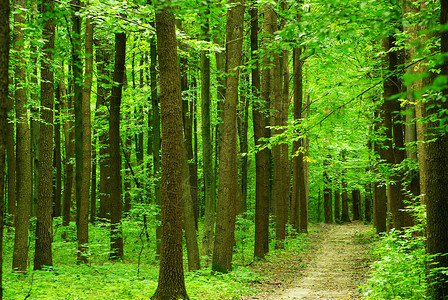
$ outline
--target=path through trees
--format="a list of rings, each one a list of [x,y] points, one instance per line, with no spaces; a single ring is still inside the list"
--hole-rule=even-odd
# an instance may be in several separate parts
[[[370,246],[367,232],[372,227],[359,222],[353,222],[342,225],[318,225],[318,232],[310,231],[310,237],[311,243],[309,252],[311,257],[305,259],[306,265],[304,269],[300,268],[290,285],[270,293],[271,294],[251,299],[360,299],[358,288],[365,278],[367,270],[367,261],[366,254]],[[284,283],[277,282],[277,285]]]

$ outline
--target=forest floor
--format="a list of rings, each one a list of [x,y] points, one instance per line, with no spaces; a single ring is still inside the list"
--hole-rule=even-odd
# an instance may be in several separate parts
[[[338,225],[318,225],[310,231],[308,239],[309,244],[306,253],[289,254],[284,256],[280,255],[270,258],[265,262],[255,264],[253,268],[258,272],[265,274],[269,273],[270,282],[262,282],[254,283],[262,293],[243,299],[304,299],[308,300],[317,299],[362,299],[358,288],[366,278],[368,269],[368,261],[367,254],[373,237],[371,227],[360,222],[353,222],[348,224]]]

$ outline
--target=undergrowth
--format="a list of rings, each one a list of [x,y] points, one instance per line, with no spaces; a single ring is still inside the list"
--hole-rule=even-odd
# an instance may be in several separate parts
[[[4,257],[4,299],[148,299],[156,290],[159,270],[155,250],[155,222],[149,222],[147,231],[143,230],[143,222],[132,216],[124,219],[122,224],[125,249],[125,256],[123,260],[112,262],[108,260],[110,247],[109,242],[109,225],[99,222],[94,225],[89,226],[89,248],[90,254],[89,265],[77,265],[76,260],[77,243],[76,238],[76,226],[73,222],[65,230],[61,225],[60,219],[56,218],[54,224],[53,261],[53,267],[39,271],[32,271],[31,266],[27,273],[13,273],[11,269],[14,235],[12,230],[5,232]],[[213,274],[208,266],[194,272],[185,272],[185,280],[188,294],[191,299],[238,299],[243,296],[257,293],[255,282],[261,282],[270,280],[266,275],[258,273],[250,267],[253,262],[254,226],[251,216],[245,219],[239,218],[236,226],[233,271],[227,274]],[[287,250],[302,251],[305,240],[303,235],[291,234],[286,243]],[[33,265],[32,259],[34,255],[34,237],[31,235],[29,253],[30,259],[29,266]],[[273,232],[270,232],[272,250],[274,245]],[[184,250],[185,271],[187,266],[187,254]]]

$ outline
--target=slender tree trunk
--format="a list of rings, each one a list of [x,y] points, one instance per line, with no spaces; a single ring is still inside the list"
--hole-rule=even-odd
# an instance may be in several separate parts
[[[90,18],[86,18],[85,48],[85,79],[82,92],[82,172],[81,197],[79,201],[78,212],[78,263],[88,263],[88,228],[89,208],[90,190],[91,168],[91,115],[90,106],[92,79],[93,67],[93,25]]]
[[[109,135],[110,147],[110,192],[111,238],[111,248],[110,259],[121,259],[123,256],[123,241],[121,224],[122,212],[122,191],[121,168],[120,137],[120,110],[122,94],[122,87],[124,82],[125,68],[126,42],[126,33],[115,33],[115,61],[113,77],[113,81],[119,85],[113,85],[110,103]]]
[[[242,42],[244,22],[244,3],[229,1],[230,7],[227,13],[226,38],[227,73],[231,72],[226,79],[226,92],[223,121],[222,140],[222,146],[220,154],[219,179],[218,201],[217,208],[217,217],[212,265],[213,271],[226,272],[232,270],[232,258],[234,241],[235,215],[236,200],[238,195],[237,172],[237,139],[236,116],[236,110],[238,99],[238,90],[239,72],[238,68],[241,64],[242,50]]]
[[[11,227],[11,228],[15,226],[14,222],[16,211],[17,200],[16,187],[16,172],[15,137],[14,135],[15,131],[15,127],[14,122],[8,118],[6,128],[6,139],[7,167],[7,189],[8,205],[7,212],[9,216],[8,220],[6,220],[6,224]],[[10,96],[11,97],[7,97],[7,102],[6,106],[7,116],[10,114],[12,115],[14,111],[14,98]],[[9,8],[9,4],[8,6],[4,6],[6,10]],[[11,75],[10,81],[11,83],[13,78]]]
[[[238,107],[237,120],[238,129],[240,160],[240,187],[240,202],[238,205],[237,214],[244,214],[247,209],[248,176],[248,155],[247,157],[248,149],[248,127],[249,101],[245,95],[246,91],[241,91],[240,99]],[[249,74],[245,74],[243,80],[244,80],[244,84],[249,85]]]
[[[15,233],[12,268],[17,271],[24,272],[27,270],[28,262],[28,232],[32,192],[31,148],[30,141],[30,132],[28,122],[26,86],[26,64],[25,57],[21,54],[24,50],[24,32],[23,28],[25,21],[25,0],[15,0],[14,7],[20,11],[14,15],[14,28],[13,43],[14,53],[16,53],[14,74],[15,78],[15,104],[17,124],[16,133],[16,178],[17,208],[15,222]]]
[[[186,245],[188,261],[188,270],[191,271],[200,270],[200,262],[199,249],[196,232],[194,211],[193,202],[191,197],[190,184],[190,172],[185,142],[187,142],[184,140],[183,156],[182,169],[182,204],[183,226],[185,234]]]
[[[329,173],[328,167],[329,169],[329,162],[327,158],[324,163],[324,172],[323,176],[324,180],[324,219],[325,223],[329,224],[333,223],[333,209],[332,196],[331,181],[328,171]]]
[[[56,93],[55,97],[56,99],[55,106],[54,139],[54,151],[53,166],[55,170],[55,175],[53,179],[53,217],[61,217],[62,180],[61,141],[61,100],[60,98],[61,94],[59,89],[60,87],[58,83],[55,93]]]
[[[336,189],[334,192],[334,216],[335,222],[340,222],[341,218],[340,208],[341,202],[341,193],[339,189]]]
[[[346,176],[346,170],[344,167],[342,170],[341,180],[342,184],[342,192],[341,196],[342,200],[341,205],[342,208],[341,213],[341,221],[344,222],[351,222],[349,215],[348,202],[348,197],[347,193],[348,193],[347,187]],[[344,150],[342,153],[342,162],[345,163],[346,161],[346,154]]]
[[[157,45],[159,56],[161,97],[162,142],[161,189],[161,212],[162,216],[160,262],[158,286],[151,299],[188,299],[184,279],[182,245],[182,170],[183,155],[182,122],[182,112],[180,78],[175,27],[175,16],[170,12],[170,8],[167,6],[156,13],[156,23]]]
[[[43,52],[44,56],[41,65],[41,116],[42,122],[40,125],[39,149],[38,196],[35,251],[34,266],[34,270],[38,270],[44,267],[53,265],[52,256],[52,243],[53,237],[52,233],[53,191],[53,121],[54,99],[54,75],[51,69],[51,64],[53,57],[52,52],[54,49],[55,27],[53,20],[49,18],[44,21],[43,37],[46,41],[43,47]],[[46,15],[53,10],[53,2],[49,1],[45,1],[42,5],[42,14]]]
[[[213,249],[213,239],[215,222],[216,200],[216,183],[214,174],[213,159],[213,148],[211,132],[211,114],[210,107],[211,103],[210,96],[210,59],[204,51],[201,54],[201,115],[202,125],[201,130],[202,140],[203,168],[205,193],[204,197],[205,207],[205,212],[202,242],[202,257],[211,258]],[[209,22],[208,24],[209,13],[208,8],[205,13],[205,22],[202,26],[203,33],[206,40],[209,40]]]
[[[8,98],[9,70],[9,58],[10,36],[10,24],[9,20],[10,6],[9,0],[2,0],[0,3],[0,74],[2,74],[0,77],[0,299],[3,299],[3,273],[2,269],[3,265],[3,232],[5,220],[4,219],[4,192],[6,174],[5,173],[5,156],[7,145],[7,106],[9,101]]]
[[[110,89],[105,87],[110,81],[110,73],[108,70],[111,58],[111,54],[105,45],[105,41],[95,40],[96,46],[96,60],[98,77],[97,82],[97,96],[95,117],[101,124],[109,123],[109,114],[106,109],[106,106],[109,99]],[[99,197],[100,201],[99,206],[98,217],[103,220],[110,219],[110,191],[109,187],[110,173],[109,138],[108,131],[104,129],[101,129],[98,142],[99,146],[99,169],[100,167]]]
[[[65,167],[64,190],[63,195],[62,212],[63,220],[62,224],[64,227],[68,227],[70,222],[71,214],[72,192],[73,188],[74,176],[74,168],[73,164],[74,152],[74,140],[75,134],[73,126],[72,115],[72,109],[71,104],[66,101],[68,100],[64,77],[63,74],[59,80],[59,88],[61,103],[61,108],[64,120],[63,122],[64,136],[66,153],[65,162],[64,160]],[[64,66],[62,66],[61,70],[64,70]],[[62,236],[65,237],[65,232]]]
[[[269,153],[268,149],[264,149],[255,153],[256,175],[256,185],[255,224],[255,234],[254,257],[263,259],[269,250]],[[260,74],[260,69],[258,59],[258,32],[259,28],[258,11],[256,0],[253,0],[250,12],[251,18],[251,58],[255,63],[255,68],[252,68],[252,89],[254,97],[259,98],[261,89]],[[265,142],[259,139],[266,138],[270,135],[267,128],[267,118],[265,111],[267,106],[265,101],[260,103],[254,101],[252,109],[255,146],[262,146]]]

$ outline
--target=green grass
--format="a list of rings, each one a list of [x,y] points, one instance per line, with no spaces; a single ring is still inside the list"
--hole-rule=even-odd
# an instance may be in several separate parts
[[[29,299],[148,299],[154,292],[157,286],[158,272],[155,249],[155,222],[148,222],[149,241],[142,231],[142,222],[133,218],[124,218],[123,223],[124,248],[125,255],[123,260],[112,262],[108,260],[109,252],[109,229],[107,225],[99,223],[89,228],[89,248],[90,254],[89,265],[76,265],[77,244],[75,223],[70,224],[66,232],[66,240],[62,240],[63,228],[60,224],[60,219],[55,219],[53,250],[53,268],[40,271],[32,271],[32,267],[26,274],[15,273],[11,271],[12,255],[14,235],[12,231],[5,233],[4,258],[4,293],[5,299],[24,299],[29,295]],[[185,281],[190,299],[237,299],[242,296],[257,293],[255,282],[262,282],[267,280],[263,275],[255,273],[249,266],[253,260],[253,239],[254,225],[252,221],[239,218],[236,227],[236,245],[234,253],[234,270],[227,274],[211,274],[211,270],[207,267],[195,272],[185,272]],[[287,248],[302,251],[305,240],[304,235],[294,235],[286,242]],[[34,243],[30,242],[30,267],[34,253]],[[187,263],[187,257],[184,249],[184,267]]]

